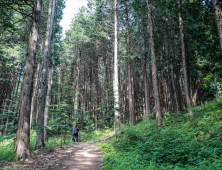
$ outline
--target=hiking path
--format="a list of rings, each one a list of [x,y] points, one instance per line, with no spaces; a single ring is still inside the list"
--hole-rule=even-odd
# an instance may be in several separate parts
[[[62,149],[58,148],[50,150],[48,152],[37,155],[35,156],[37,157],[32,160],[24,160],[17,163],[12,163],[3,169],[11,168],[12,169],[21,170],[19,169],[28,170],[101,170],[102,156],[102,154],[99,147],[89,143],[77,143],[75,144],[71,144],[65,145],[66,149]]]

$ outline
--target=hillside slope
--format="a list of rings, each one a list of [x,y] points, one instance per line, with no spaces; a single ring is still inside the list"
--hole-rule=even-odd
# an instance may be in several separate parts
[[[115,139],[109,142],[103,143],[101,145],[104,155],[103,165],[103,169],[110,170],[110,169],[121,170],[131,169],[150,170],[178,169],[183,170],[201,170],[210,169],[208,170],[216,169],[214,170],[222,169],[222,98],[217,102],[213,101],[200,107],[196,107],[192,109],[195,114],[195,120],[190,121],[189,114],[182,114],[178,115],[174,114],[169,115],[165,120],[166,128],[157,128],[156,121],[145,121],[141,122],[134,127],[130,126],[122,127],[118,134],[118,148],[117,148]]]

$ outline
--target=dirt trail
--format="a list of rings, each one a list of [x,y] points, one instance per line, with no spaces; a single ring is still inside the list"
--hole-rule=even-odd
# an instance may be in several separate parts
[[[66,150],[60,149],[58,149],[52,152],[48,153],[44,153],[40,155],[36,155],[38,156],[33,160],[32,161],[28,160],[25,160],[20,162],[13,165],[8,166],[2,169],[10,168],[9,167],[17,169],[32,170],[101,170],[102,157],[102,153],[99,150],[99,148],[92,144],[84,143],[78,143],[76,144],[68,145],[66,146]]]

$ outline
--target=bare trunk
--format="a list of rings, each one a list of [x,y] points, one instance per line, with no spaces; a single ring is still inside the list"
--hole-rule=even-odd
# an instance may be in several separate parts
[[[91,120],[93,115],[92,112],[92,79],[93,65],[92,57],[90,57],[90,61],[89,66],[90,67],[89,70],[89,93],[88,104],[89,116]]]
[[[80,47],[78,49],[78,54],[77,63],[76,72],[77,70],[74,80],[74,84],[73,89],[75,89],[75,93],[73,102],[74,104],[74,111],[75,115],[77,115],[78,103],[79,86],[79,80],[80,70],[81,62],[82,48],[82,44],[80,44]]]
[[[38,63],[37,69],[36,80],[35,78],[34,92],[32,97],[31,110],[31,115],[30,124],[34,123],[33,124],[33,126],[36,126],[36,119],[37,111],[38,95],[39,89],[40,73],[40,63]]]
[[[217,82],[217,69],[215,65],[215,74],[214,79],[215,91],[215,95],[217,102],[219,97],[218,91]]]
[[[48,124],[48,113],[49,107],[51,100],[51,91],[52,85],[53,69],[53,64],[54,48],[55,42],[56,26],[56,16],[55,19],[53,17],[52,19],[54,19],[53,27],[52,29],[54,29],[53,33],[53,37],[51,50],[50,65],[48,79],[48,87],[46,99],[44,114],[44,141],[47,141],[48,142],[47,128],[46,127]],[[57,2],[58,1],[54,0],[55,6],[54,8],[58,8],[57,7]],[[55,9],[54,9],[54,13],[55,13]],[[50,53],[49,54],[50,56]]]
[[[52,82],[53,70],[53,66],[51,66],[49,70],[48,83],[48,88],[47,92],[46,101],[44,113],[44,141],[48,141],[47,130],[46,126],[48,125],[48,112],[51,99],[51,92]]]
[[[151,54],[152,72],[153,87],[155,103],[156,116],[156,120],[157,120],[159,127],[161,124],[162,117],[161,112],[160,101],[158,85],[158,79],[157,72],[156,59],[155,48],[154,35],[154,31],[152,15],[152,7],[151,0],[147,0],[148,14],[148,18],[149,28],[150,38]]]
[[[149,79],[147,77],[146,63],[146,59],[144,62],[144,78],[145,94],[145,120],[149,120],[150,118],[151,111],[150,100],[150,91],[149,87],[150,89],[149,83]]]
[[[183,66],[184,82],[184,89],[186,100],[186,102],[188,109],[191,109],[191,100],[189,90],[189,83],[188,76],[187,59],[187,53],[185,44],[185,40],[184,29],[182,15],[182,5],[181,0],[178,1],[179,15],[179,20],[180,34],[181,38],[182,54]],[[194,115],[191,110],[188,111],[191,113],[191,117],[194,117]]]
[[[114,0],[115,15],[114,17],[115,29],[115,33],[114,50],[114,72],[113,85],[114,101],[114,110],[115,108],[114,115],[114,127],[115,131],[119,129],[120,124],[119,111],[116,109],[119,109],[119,90],[118,73],[118,58],[117,49],[118,51],[117,46],[118,46],[117,35],[117,0]]]
[[[178,110],[180,111],[184,111],[183,97],[182,95],[181,86],[179,80],[179,74],[180,74],[178,69],[176,67],[176,62],[175,60],[174,67],[174,73],[175,87],[177,102],[178,106]]]
[[[171,53],[172,49],[171,51],[170,41],[168,39],[167,42],[167,51],[168,59],[169,61],[167,65],[168,69],[168,87],[170,98],[172,109],[171,111],[175,113],[177,112],[177,104],[175,96],[176,98],[176,96],[174,88],[175,87],[174,85],[172,70],[173,67],[172,66],[170,58],[171,58]]]
[[[132,72],[133,68],[132,67],[132,61],[129,61],[128,68],[128,92],[129,108],[129,118],[130,124],[134,126],[135,124],[135,115],[134,100],[134,90],[133,85],[134,87],[134,82]]]
[[[136,117],[135,119],[135,106],[134,102],[135,98],[134,93],[134,86],[133,69],[133,63],[131,62],[133,62],[130,58],[130,61],[128,63],[128,93],[129,105],[128,103],[129,109],[129,120],[130,124],[134,126],[136,122],[135,121]],[[127,55],[130,55],[130,43],[129,26],[129,16],[128,5],[126,1],[126,14],[127,30],[127,40],[126,38],[127,44]]]
[[[174,88],[173,76],[172,75],[171,66],[172,65],[168,64],[168,71],[169,75],[168,73],[169,87],[171,100],[172,104],[172,109],[174,110],[172,110],[175,114],[177,111],[177,104],[175,96],[176,98],[176,96]]]
[[[95,61],[96,65],[95,75],[96,79],[95,81],[96,85],[96,104],[98,107],[99,103],[99,81],[98,68],[99,70],[98,65],[99,67],[98,62],[99,60],[98,59],[99,55],[98,57],[98,45],[96,41],[96,63]],[[97,118],[98,119],[97,115],[98,117],[98,112],[99,111],[95,110],[95,130],[99,129],[98,128],[98,125],[97,120],[98,122]]]
[[[32,95],[31,97],[32,92],[34,73],[35,62],[36,52],[36,48],[38,37],[38,30],[40,18],[42,0],[38,0],[34,2],[34,5],[32,17],[32,23],[30,35],[29,39],[29,43],[27,53],[23,80],[22,91],[21,96],[20,111],[18,126],[16,143],[15,150],[16,155],[17,159],[22,159],[29,158],[31,155],[30,142],[30,119],[31,103]]]
[[[129,109],[128,104],[128,99],[127,95],[128,87],[127,83],[128,85],[127,80],[127,71],[128,69],[126,63],[124,63],[124,78],[125,76],[124,80],[123,85],[124,83],[123,87],[124,97],[123,101],[124,103],[123,107],[124,105],[123,111],[124,109],[123,118],[123,122],[124,126],[126,124],[127,114]]]
[[[51,38],[53,27],[54,16],[55,8],[55,0],[51,0],[49,6],[48,18],[47,25],[46,37],[45,44],[43,61],[42,80],[41,94],[40,110],[39,110],[37,126],[38,126],[37,132],[37,136],[35,149],[37,149],[45,146],[44,141],[44,127],[43,129],[44,123],[44,112],[46,99],[47,89],[47,78],[48,72],[49,58],[51,43]]]
[[[219,0],[212,0],[213,8],[214,6],[215,18],[216,22],[218,31],[219,39],[220,39],[221,51],[222,49],[222,17],[221,4]]]
[[[196,87],[193,93],[192,100],[193,105],[196,105],[196,103],[198,91],[198,89],[200,88]]]
[[[147,53],[144,57],[143,73],[144,79],[144,89],[145,93],[144,97],[145,107],[145,112],[144,110],[145,115],[144,120],[149,120],[151,115],[150,94],[150,85],[149,78],[147,76]],[[143,35],[144,51],[147,47],[146,36],[147,32],[146,30],[147,26],[145,22],[144,15],[142,15],[143,29]]]

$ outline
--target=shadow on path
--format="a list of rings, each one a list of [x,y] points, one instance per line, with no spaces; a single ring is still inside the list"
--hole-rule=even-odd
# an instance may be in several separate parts
[[[20,170],[18,169],[31,170],[101,170],[102,156],[102,154],[96,146],[91,144],[85,143],[78,143],[76,144],[70,144],[66,146],[67,150],[60,149],[56,149],[54,152],[48,153],[44,153],[40,155],[37,155],[35,159],[31,161],[29,160],[22,161],[18,163],[14,164],[11,164],[11,166],[8,166],[2,169],[13,169]]]

